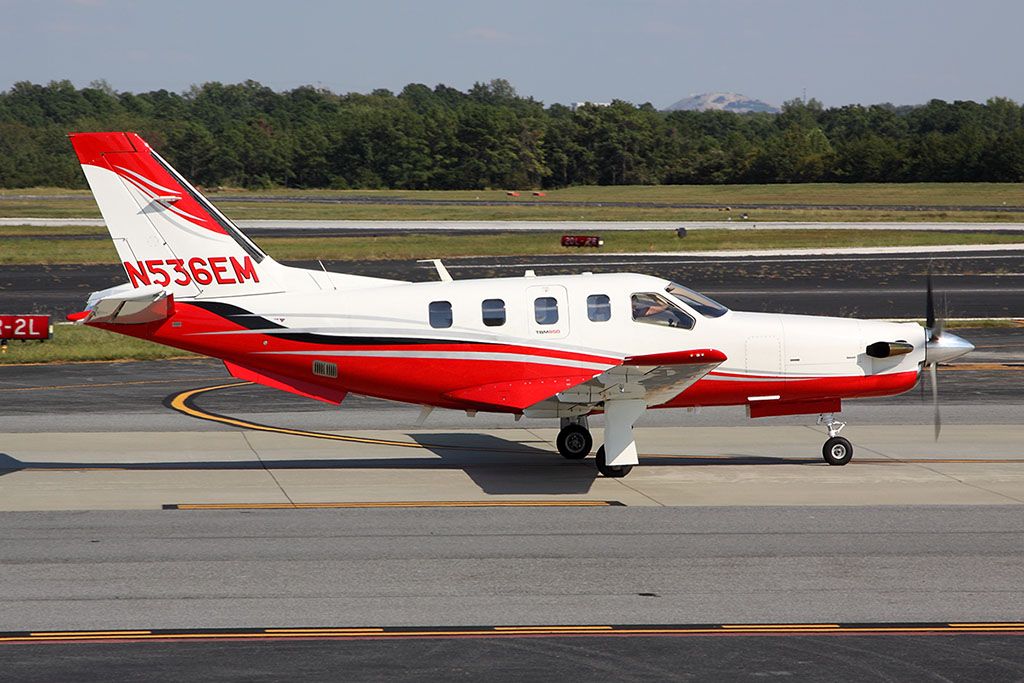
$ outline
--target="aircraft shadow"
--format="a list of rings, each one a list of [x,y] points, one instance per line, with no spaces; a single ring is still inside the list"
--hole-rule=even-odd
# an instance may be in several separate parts
[[[544,449],[519,441],[510,441],[490,434],[432,433],[427,434],[409,434],[410,438],[444,461],[460,464],[468,476],[486,493],[494,495],[572,495],[589,493],[597,474],[592,462],[566,461],[543,440]]]
[[[495,495],[577,495],[589,492],[597,473],[592,461],[576,462],[564,460],[553,450],[482,434],[433,433],[408,435],[423,448],[421,456],[373,458],[315,458],[299,459],[205,460],[144,462],[94,462],[66,460],[38,462],[24,461],[6,453],[0,453],[0,476],[24,470],[54,470],[71,469],[137,471],[296,470],[391,469],[434,470],[463,470],[485,493]]]
[[[486,493],[496,495],[575,495],[588,493],[598,475],[592,457],[582,461],[564,460],[542,440],[543,447],[484,434],[448,433],[409,434],[409,437],[435,457],[335,458],[171,461],[151,462],[24,461],[0,451],[0,476],[24,470],[59,470],[63,469],[145,471],[278,470],[408,469],[415,470],[462,470]],[[641,467],[733,466],[752,465],[825,465],[820,459],[802,459],[744,454],[716,455],[659,455],[641,456]]]

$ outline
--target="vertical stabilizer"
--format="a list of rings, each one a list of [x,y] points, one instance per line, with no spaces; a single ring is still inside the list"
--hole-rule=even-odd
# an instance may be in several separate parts
[[[135,133],[115,132],[111,133],[73,133],[70,138],[133,288],[159,286],[179,299],[233,296],[281,291],[273,276],[276,264]]]

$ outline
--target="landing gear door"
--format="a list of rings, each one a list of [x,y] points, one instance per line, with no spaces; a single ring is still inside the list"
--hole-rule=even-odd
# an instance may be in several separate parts
[[[569,332],[569,309],[566,289],[559,285],[542,285],[528,287],[526,306],[528,324],[532,337],[536,339],[554,339],[566,337]]]

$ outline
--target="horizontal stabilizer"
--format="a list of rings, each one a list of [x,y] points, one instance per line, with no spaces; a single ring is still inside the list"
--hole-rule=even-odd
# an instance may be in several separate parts
[[[90,297],[88,310],[80,314],[73,314],[68,317],[78,323],[133,324],[144,324],[166,319],[174,313],[174,297],[159,287],[149,287],[137,289],[126,289],[126,285],[99,292]]]
[[[224,360],[225,367],[233,377],[252,382],[287,392],[337,405],[341,403],[347,392],[343,390],[320,386],[316,384],[263,371],[259,371]]]

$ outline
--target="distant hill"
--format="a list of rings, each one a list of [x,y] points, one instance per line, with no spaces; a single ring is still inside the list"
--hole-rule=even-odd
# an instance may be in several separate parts
[[[744,95],[733,93],[714,92],[695,95],[682,99],[666,108],[670,111],[676,110],[695,111],[719,110],[740,113],[758,112],[778,113],[779,109],[763,101],[750,98]]]

